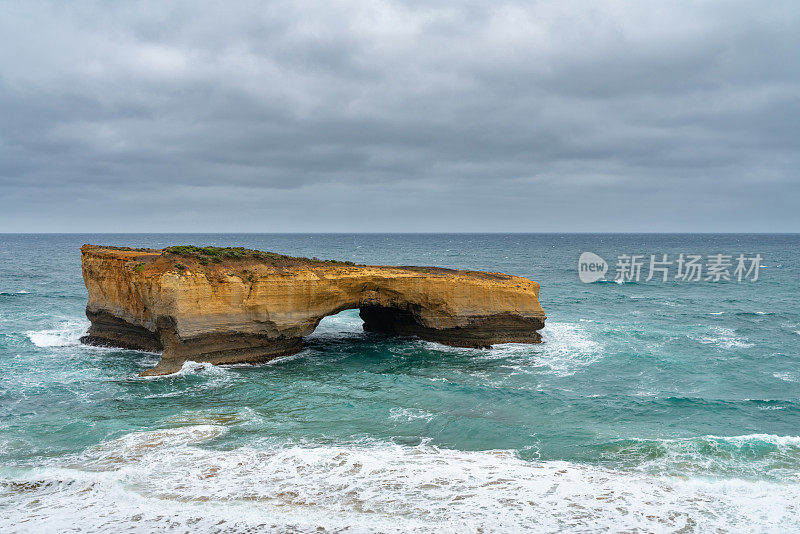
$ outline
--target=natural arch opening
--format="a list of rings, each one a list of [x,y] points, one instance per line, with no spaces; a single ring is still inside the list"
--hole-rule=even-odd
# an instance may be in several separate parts
[[[425,330],[413,312],[401,308],[374,306],[360,306],[336,311],[321,318],[310,334],[303,336],[303,340],[311,340],[319,338],[348,337],[361,334],[365,332],[382,334],[392,336],[411,336],[418,335]]]
[[[325,338],[343,338],[354,337],[363,334],[364,330],[363,325],[363,321],[359,316],[359,308],[348,308],[326,316],[322,318],[312,332],[303,338],[306,340],[311,340]]]
[[[375,333],[390,336],[413,337],[454,346],[477,348],[490,348],[491,341],[483,327],[497,328],[497,317],[492,318],[492,325],[485,325],[481,320],[466,327],[455,325],[449,328],[443,328],[438,324],[427,326],[423,317],[424,311],[421,306],[409,305],[405,307],[392,307],[369,305],[360,306],[338,310],[321,318],[312,332],[302,338],[310,340],[324,338],[355,336],[364,332]],[[517,329],[518,323],[514,320],[510,326]]]

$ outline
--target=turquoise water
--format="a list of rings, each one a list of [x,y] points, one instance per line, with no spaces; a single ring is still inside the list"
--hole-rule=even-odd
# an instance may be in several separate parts
[[[800,531],[800,329],[798,235],[124,235],[0,235],[0,530],[15,532],[85,531],[271,531],[424,532],[603,530],[772,532]],[[548,316],[542,345],[501,345],[489,350],[451,348],[417,340],[387,338],[362,332],[356,309],[324,319],[301,353],[260,366],[186,365],[178,375],[143,380],[136,375],[159,360],[156,354],[82,346],[77,340],[87,327],[79,248],[84,243],[158,247],[170,244],[230,245],[367,263],[429,265],[498,271],[529,277],[541,283],[540,300]],[[612,263],[620,253],[762,254],[763,265],[757,282],[659,282],[582,284],[577,277],[577,257],[589,249]]]

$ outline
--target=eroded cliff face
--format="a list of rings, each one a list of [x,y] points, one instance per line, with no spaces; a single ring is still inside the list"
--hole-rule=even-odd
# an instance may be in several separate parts
[[[539,343],[545,315],[538,301],[539,284],[525,278],[502,274],[432,268],[373,266],[318,261],[243,250],[209,256],[186,247],[162,250],[108,248],[86,245],[82,249],[83,276],[89,295],[87,314],[92,326],[82,342],[162,352],[160,364],[142,375],[168,374],[179,370],[185,360],[219,363],[260,362],[301,350],[303,337],[311,333],[322,318],[345,309],[359,308],[365,330],[411,336],[455,346],[484,347],[506,342]]]

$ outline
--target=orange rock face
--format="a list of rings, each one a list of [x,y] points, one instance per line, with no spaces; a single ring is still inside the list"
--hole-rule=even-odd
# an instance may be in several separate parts
[[[82,249],[83,276],[89,295],[87,314],[92,324],[83,341],[88,343],[164,352],[158,365],[142,375],[166,374],[179,370],[185,360],[218,363],[261,362],[302,349],[302,338],[312,332],[322,318],[346,309],[359,308],[365,330],[420,338],[455,346],[484,347],[507,342],[538,343],[546,316],[538,301],[539,284],[525,278],[503,274],[433,268],[358,265],[287,257],[253,251],[238,252],[236,257],[215,257],[211,263],[203,254],[174,253],[170,250],[120,249],[85,245]]]

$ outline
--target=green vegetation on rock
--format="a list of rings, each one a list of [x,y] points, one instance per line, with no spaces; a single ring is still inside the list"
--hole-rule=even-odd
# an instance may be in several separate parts
[[[209,246],[203,247],[191,245],[178,245],[164,248],[164,252],[180,256],[196,258],[201,265],[206,265],[210,262],[220,263],[225,260],[235,260],[253,259],[273,264],[295,262],[318,264],[322,263],[348,265],[356,265],[352,261],[321,260],[317,258],[295,257],[270,252],[248,249],[241,247],[217,247]]]

